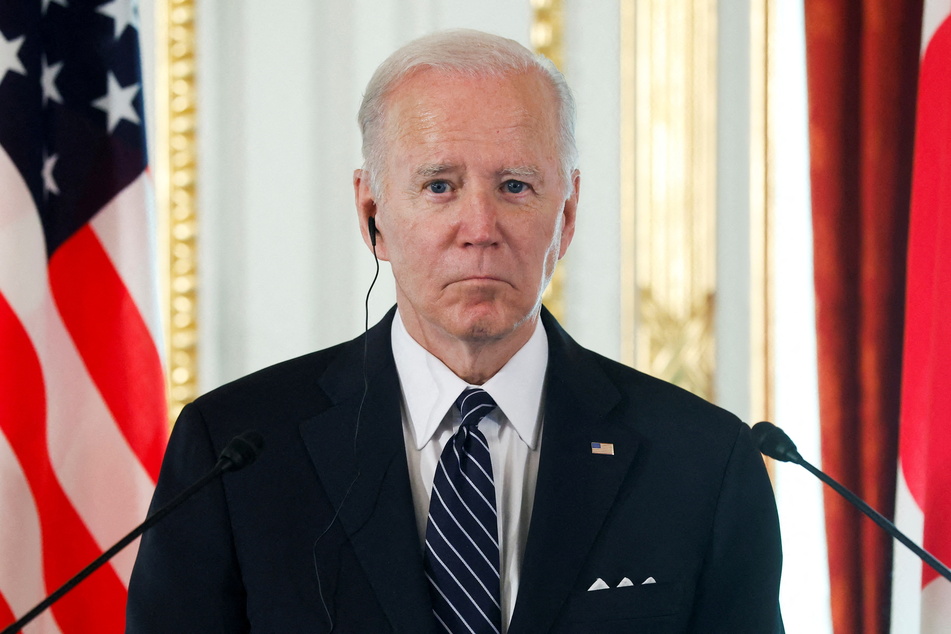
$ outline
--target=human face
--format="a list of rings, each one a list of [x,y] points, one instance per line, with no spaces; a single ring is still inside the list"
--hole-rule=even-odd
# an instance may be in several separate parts
[[[527,341],[537,319],[543,291],[551,277],[556,261],[564,255],[574,231],[579,179],[576,172],[567,185],[563,180],[558,145],[559,132],[554,91],[536,72],[493,77],[466,77],[426,68],[401,81],[388,96],[385,135],[387,142],[381,199],[374,199],[367,176],[358,170],[355,179],[356,196],[364,227],[369,216],[374,216],[378,234],[377,251],[379,258],[390,262],[395,279],[399,312],[411,335],[430,350],[456,342],[480,345],[514,338]]]

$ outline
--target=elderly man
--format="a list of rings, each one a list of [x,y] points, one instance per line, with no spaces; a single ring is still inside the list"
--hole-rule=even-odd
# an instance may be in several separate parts
[[[129,631],[546,632],[781,632],[778,599],[781,555],[775,507],[768,479],[745,424],[701,399],[579,347],[541,306],[542,292],[573,237],[579,193],[571,94],[557,69],[512,41],[476,32],[456,31],[427,36],[400,49],[381,66],[369,84],[359,118],[364,137],[365,167],[354,174],[356,204],[365,243],[394,271],[398,304],[379,324],[354,341],[274,366],[216,390],[186,408],[173,433],[153,504],[162,504],[208,469],[231,436],[253,426],[265,437],[266,450],[254,466],[227,477],[143,538],[131,584],[128,615]]]

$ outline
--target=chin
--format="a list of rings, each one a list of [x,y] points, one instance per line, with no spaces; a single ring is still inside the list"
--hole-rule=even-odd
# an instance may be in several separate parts
[[[461,339],[473,342],[484,342],[501,340],[513,334],[518,328],[529,320],[532,314],[521,311],[500,311],[496,310],[484,311],[478,309],[465,310],[457,323],[456,336]]]
[[[503,328],[499,327],[495,324],[488,324],[480,322],[471,325],[457,333],[458,338],[472,343],[496,341],[504,339],[507,335],[511,333],[511,328]]]

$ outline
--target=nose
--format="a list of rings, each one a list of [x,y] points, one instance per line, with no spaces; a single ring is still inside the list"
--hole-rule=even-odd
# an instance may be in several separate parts
[[[459,240],[465,246],[490,246],[497,243],[499,239],[499,203],[491,193],[479,192],[473,194],[467,205],[463,206],[459,227]]]

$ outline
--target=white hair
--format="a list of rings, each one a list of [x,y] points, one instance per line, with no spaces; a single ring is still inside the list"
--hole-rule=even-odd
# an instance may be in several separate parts
[[[514,73],[538,72],[549,81],[556,95],[560,137],[558,141],[562,175],[566,190],[570,189],[571,175],[577,166],[578,154],[574,135],[576,111],[573,95],[562,74],[551,61],[543,56],[534,54],[516,41],[479,31],[466,29],[452,29],[438,32],[416,39],[397,50],[379,66],[367,86],[358,115],[358,122],[361,130],[364,169],[369,175],[371,190],[378,199],[382,194],[381,187],[387,140],[383,136],[388,94],[401,80],[417,69],[426,68],[472,77],[489,76],[501,76]]]

